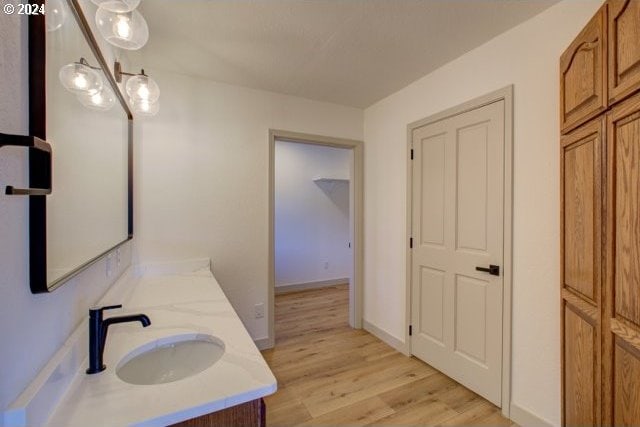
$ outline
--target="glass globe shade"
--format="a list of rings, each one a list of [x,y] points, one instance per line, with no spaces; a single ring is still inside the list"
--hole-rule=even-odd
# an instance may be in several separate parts
[[[160,90],[156,82],[146,75],[141,74],[132,77],[127,80],[125,87],[126,92],[132,102],[145,101],[152,103],[158,100],[160,95]]]
[[[99,32],[106,41],[115,46],[129,50],[137,50],[144,46],[147,42],[149,37],[148,27],[146,21],[138,11],[134,10],[129,12],[119,13],[113,12],[101,7],[97,10],[95,19]]]
[[[71,63],[62,67],[59,72],[59,79],[64,87],[71,92],[76,94],[87,93],[94,94],[100,92],[103,86],[103,82],[97,71],[92,69],[86,65],[79,63]]]
[[[104,86],[100,92],[94,93],[83,93],[78,95],[78,100],[85,106],[91,109],[102,111],[106,111],[110,109],[115,105],[116,99],[114,94],[108,87]]]
[[[46,28],[48,32],[52,32],[57,30],[62,27],[62,26],[66,20],[68,12],[62,0],[48,0],[47,2],[45,20],[46,24]]]
[[[135,101],[131,99],[132,108],[135,114],[142,116],[152,116],[156,115],[159,111],[159,101],[151,102],[144,100],[139,100]]]
[[[91,0],[94,4],[109,11],[119,13],[129,12],[137,8],[141,0]]]

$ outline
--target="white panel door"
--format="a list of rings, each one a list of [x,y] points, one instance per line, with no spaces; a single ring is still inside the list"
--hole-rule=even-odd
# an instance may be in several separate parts
[[[476,267],[488,269],[490,265],[501,267],[503,258],[504,140],[504,100],[415,129],[412,136],[413,160],[412,193],[412,287],[411,291],[412,329],[411,346],[413,354],[500,407],[501,405],[502,347],[502,303],[503,287],[502,270],[496,275],[483,271],[477,271]]]

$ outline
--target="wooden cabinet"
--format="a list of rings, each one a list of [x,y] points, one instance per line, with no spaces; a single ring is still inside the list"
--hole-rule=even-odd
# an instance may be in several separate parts
[[[640,0],[608,0],[561,57],[561,176],[561,274],[562,422],[568,426],[640,426]],[[607,79],[607,87],[598,92],[597,85],[601,77]],[[606,48],[593,43],[606,35]],[[605,59],[597,59],[597,52],[602,52]],[[570,82],[583,77],[585,82]]]
[[[640,80],[640,0],[609,0],[608,15],[608,69],[609,81],[608,85],[610,104],[620,101],[637,90]]]
[[[561,238],[562,268],[561,272],[562,296],[563,395],[564,421],[566,425],[593,426],[598,425],[601,418],[601,372],[599,368],[601,357],[600,335],[601,327],[602,276],[601,272],[602,238],[601,220],[603,212],[603,168],[605,127],[603,117],[599,117],[561,139],[561,191],[562,209],[561,222],[562,234]]]
[[[263,400],[261,398],[218,411],[172,425],[171,427],[266,427],[266,408]]]
[[[605,358],[604,369],[605,381],[604,424],[622,426],[640,425],[640,94],[617,105],[608,115],[607,124],[608,155],[607,164],[607,195],[606,246],[607,259],[606,300],[603,325]]]
[[[607,106],[607,82],[606,51],[607,47],[606,16],[606,6],[604,6],[591,20],[583,30],[562,55],[560,61],[560,116],[562,132],[566,132],[572,129],[604,111]]]

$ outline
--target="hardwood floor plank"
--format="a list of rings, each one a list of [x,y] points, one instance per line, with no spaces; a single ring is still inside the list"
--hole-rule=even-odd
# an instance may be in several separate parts
[[[353,404],[311,419],[301,424],[303,426],[330,426],[353,425],[366,425],[371,423],[375,423],[395,412],[378,397],[374,397],[359,401]]]
[[[501,416],[499,409],[487,401],[480,398],[475,404],[468,407],[462,412],[460,414],[450,418],[441,424],[443,426],[462,426],[466,425],[483,426],[511,426],[513,422]]]
[[[444,425],[512,425],[495,406],[418,359],[406,357],[364,330],[351,329],[348,324],[348,285],[276,295],[276,348],[263,351],[263,355],[278,380],[279,392],[265,398],[268,426],[319,425],[332,426],[397,425],[425,426]]]
[[[435,400],[427,399],[409,407],[403,408],[393,414],[379,420],[373,424],[382,426],[387,425],[416,426],[434,426],[460,414],[441,402]]]
[[[412,383],[410,387],[400,387],[384,393],[380,395],[381,399],[393,409],[399,411],[405,408],[409,408],[424,401],[434,401],[442,393],[461,386],[454,381],[441,373],[437,373]]]

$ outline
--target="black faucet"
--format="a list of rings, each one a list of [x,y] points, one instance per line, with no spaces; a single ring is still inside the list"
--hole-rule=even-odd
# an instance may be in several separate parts
[[[101,372],[107,368],[103,363],[103,355],[109,326],[113,324],[138,321],[145,327],[149,326],[151,323],[150,319],[144,314],[134,314],[108,318],[103,320],[103,311],[113,309],[122,308],[122,305],[115,305],[89,309],[89,367],[86,371],[87,374],[93,374]]]

